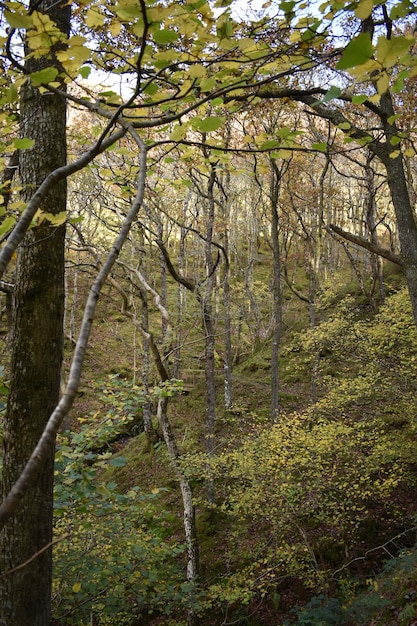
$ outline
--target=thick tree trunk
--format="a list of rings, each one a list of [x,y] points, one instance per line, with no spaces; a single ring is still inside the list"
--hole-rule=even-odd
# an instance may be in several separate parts
[[[281,287],[281,264],[279,234],[279,225],[278,204],[281,174],[275,161],[271,159],[270,205],[271,203],[271,242],[273,257],[273,265],[272,298],[273,306],[272,315],[273,319],[272,340],[271,365],[271,418],[274,423],[278,419],[279,405],[279,353],[282,329],[282,310]]]
[[[417,227],[413,208],[411,202],[404,167],[403,158],[397,147],[393,147],[390,140],[397,135],[399,131],[391,121],[394,117],[394,109],[391,94],[387,91],[381,98],[381,107],[383,114],[382,120],[386,139],[386,154],[376,153],[383,160],[387,173],[387,179],[395,212],[403,262],[403,269],[405,274],[412,307],[415,325],[417,325]]]
[[[65,228],[51,226],[46,220],[29,231],[19,249],[13,316],[10,386],[4,429],[2,495],[6,496],[22,471],[59,399],[63,340],[64,286],[64,260]],[[0,609],[2,622],[8,626],[47,626],[50,620],[52,556],[51,551],[52,531],[54,452],[52,447],[35,483],[1,534],[0,571],[6,572],[21,565],[38,553],[26,566],[0,579]],[[21,136],[35,139],[34,147],[20,154],[20,173],[24,199],[28,200],[50,171],[66,163],[66,103],[64,98],[48,93],[42,95],[28,83],[22,90],[20,111],[21,123]],[[55,214],[66,210],[66,182],[61,180],[47,196],[42,206],[43,212]],[[70,8],[50,0],[36,4],[36,10],[49,13],[63,30],[69,30]],[[30,72],[52,63],[44,59],[30,59],[27,66]]]

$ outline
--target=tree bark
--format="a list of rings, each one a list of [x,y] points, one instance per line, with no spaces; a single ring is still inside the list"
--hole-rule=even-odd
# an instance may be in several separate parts
[[[382,120],[386,141],[386,153],[382,159],[387,172],[387,180],[390,191],[396,217],[403,267],[412,306],[414,321],[417,327],[417,227],[414,213],[407,184],[402,154],[398,149],[393,147],[390,140],[399,134],[398,128],[390,120],[394,118],[394,109],[391,94],[387,91],[381,97]]]
[[[214,272],[215,268],[212,255],[212,246],[215,211],[214,192],[214,188],[216,177],[214,168],[212,168],[209,178],[207,191],[208,205],[207,209],[205,255],[207,277],[204,294],[201,295],[200,302],[202,308],[203,326],[205,334],[205,371],[206,393],[206,417],[205,422],[206,452],[209,457],[214,455],[215,447],[216,396],[215,381],[215,323],[213,313]],[[210,502],[214,502],[214,482],[210,477],[207,481],[207,497]]]
[[[273,282],[272,289],[273,309],[272,313],[273,321],[272,340],[271,363],[271,418],[273,422],[277,422],[280,404],[279,401],[279,353],[282,329],[282,309],[281,286],[281,264],[279,234],[279,222],[278,205],[281,179],[282,173],[279,169],[275,161],[271,159],[270,203],[271,213],[271,242],[273,257]]]
[[[28,231],[19,249],[13,314],[10,388],[4,428],[2,495],[7,495],[21,473],[59,399],[63,341],[65,226],[56,227],[45,221]],[[5,573],[27,561],[36,553],[41,553],[26,566],[0,579],[0,604],[1,618],[7,626],[46,626],[50,620],[52,568],[52,548],[44,549],[52,540],[54,449],[52,445],[34,484],[1,534],[0,570]],[[22,89],[20,106],[21,136],[35,139],[34,148],[21,152],[19,161],[23,198],[27,201],[50,172],[66,163],[66,98],[49,93],[42,94],[28,82]],[[66,210],[66,180],[60,180],[46,196],[42,205],[42,212],[56,214]],[[64,32],[69,32],[70,7],[50,0],[36,4],[36,10],[48,13]],[[25,68],[31,72],[52,64],[52,60],[31,58]]]

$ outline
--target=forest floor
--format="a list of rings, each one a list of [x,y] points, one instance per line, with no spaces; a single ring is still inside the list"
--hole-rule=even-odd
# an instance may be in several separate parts
[[[410,540],[416,508],[415,499],[408,488],[396,492],[396,505],[404,517],[403,526],[384,517],[372,521],[362,540],[374,550],[373,533],[377,544],[385,536],[380,527],[387,523],[387,533],[398,533],[397,549],[390,540],[367,565],[355,568],[346,567],[346,575],[328,585],[324,595],[295,576],[271,585],[268,592],[261,591],[239,609],[240,600],[230,603],[230,613],[205,614],[205,626],[239,624],[250,626],[282,626],[292,624],[299,626],[413,626],[417,621],[417,555],[411,549],[414,539]],[[100,306],[87,353],[80,393],[71,413],[71,427],[77,431],[79,422],[89,415],[97,416],[106,411],[106,402],[100,388],[111,386],[114,379],[131,382],[140,359],[139,338],[134,336],[130,322],[116,311],[110,298],[104,298]],[[266,341],[244,357],[235,368],[233,378],[234,401],[231,410],[224,409],[222,373],[219,369],[217,377],[217,419],[216,436],[218,451],[239,448],[241,443],[256,436],[270,425],[270,344]],[[142,435],[122,437],[108,445],[108,451],[127,460],[125,467],[112,467],[105,471],[104,479],[115,481],[120,489],[126,492],[137,484],[143,492],[163,489],[158,507],[169,513],[167,532],[171,538],[182,542],[182,508],[179,490],[166,454],[159,444],[149,451]],[[201,578],[207,586],[229,575],[231,570],[245,567],[255,555],[258,542],[269,542],[267,525],[240,524],[241,531],[231,528],[231,522],[223,515],[204,506],[202,486],[197,482],[194,489],[197,499],[197,525],[200,544]],[[280,365],[281,386],[280,391],[282,415],[302,415],[311,405],[311,372],[302,361],[301,345],[304,340],[298,333],[308,323],[304,306],[292,304],[292,327],[284,332]],[[173,396],[169,405],[169,415],[181,451],[187,454],[204,448],[205,389],[203,370],[199,373],[194,365],[194,375],[187,380],[187,394]],[[325,348],[319,364],[326,376],[331,376],[330,388],[344,390],[348,367],[346,361]],[[359,415],[372,414],[367,398],[354,401],[344,413],[347,420],[357,421]],[[390,428],[400,428],[393,405],[399,398],[395,394],[380,401]],[[358,293],[358,303],[354,307],[357,318],[371,319],[373,315],[362,303],[362,296]],[[155,617],[148,623],[170,626],[176,622]],[[334,570],[345,567],[346,557],[336,563],[330,554],[329,559]],[[324,383],[319,390],[324,399],[329,383]],[[364,564],[367,557],[359,556],[353,559]],[[381,515],[382,509],[375,505],[375,516]],[[71,346],[68,342],[67,364],[71,355]],[[408,533],[406,539],[401,536],[402,528]],[[137,371],[135,375],[140,385],[140,375]]]

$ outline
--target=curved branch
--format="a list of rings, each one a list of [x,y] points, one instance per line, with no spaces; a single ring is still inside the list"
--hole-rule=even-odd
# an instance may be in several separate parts
[[[107,279],[142,205],[145,191],[146,168],[147,162],[147,148],[136,134],[135,140],[140,144],[138,186],[136,196],[121,228],[90,290],[85,308],[80,330],[71,365],[67,386],[58,404],[52,413],[40,438],[34,450],[16,482],[1,504],[0,509],[0,529],[3,528],[12,515],[31,486],[50,449],[54,444],[57,433],[63,420],[71,408],[76,396],[80,382],[82,369],[98,299],[102,288]],[[114,136],[108,139],[110,146],[114,140]],[[61,168],[53,173],[63,170],[67,173],[67,168]]]
[[[197,288],[197,284],[192,280],[186,278],[178,273],[174,267],[171,260],[168,252],[165,246],[161,240],[157,238],[156,242],[159,247],[161,251],[169,271],[174,280],[183,286],[190,291],[195,292]]]
[[[18,245],[23,239],[26,232],[30,226],[34,216],[49,190],[59,181],[81,170],[87,165],[99,154],[104,151],[126,134],[126,128],[121,128],[105,139],[98,140],[95,145],[78,159],[53,171],[45,178],[32,197],[9,236],[5,244],[0,253],[0,278],[2,277],[10,260]]]
[[[382,257],[394,263],[402,268],[404,265],[403,259],[398,255],[387,249],[383,248],[372,242],[358,235],[355,235],[333,224],[328,225],[330,226],[324,228],[331,234],[334,234],[359,246],[366,249],[372,253]]]
[[[143,336],[149,343],[154,358],[155,364],[162,382],[168,381],[170,377],[168,371],[163,362],[158,348],[151,332],[145,330],[142,325],[137,319],[135,315],[128,310],[128,296],[120,284],[113,278],[109,276],[107,281],[115,288],[122,298],[122,304],[121,313],[130,319]],[[139,291],[141,298],[143,298],[143,293]]]

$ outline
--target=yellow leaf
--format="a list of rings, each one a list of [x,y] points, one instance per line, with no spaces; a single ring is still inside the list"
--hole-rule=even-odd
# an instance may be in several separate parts
[[[377,81],[377,89],[378,93],[382,95],[382,94],[386,92],[389,86],[389,83],[390,79],[387,73],[385,72],[380,75]]]
[[[72,590],[74,593],[78,593],[81,589],[81,584],[82,583],[78,582],[73,584]]]
[[[355,9],[355,16],[359,19],[364,20],[370,16],[371,15],[374,4],[373,0],[361,0]]]
[[[122,25],[121,24],[119,21],[113,21],[113,19],[109,26],[109,30],[112,36],[115,37],[119,36],[119,33],[120,35]]]
[[[170,140],[173,141],[179,141],[183,139],[186,135],[187,131],[187,126],[185,125],[181,125],[177,124],[174,128],[170,135]]]
[[[300,40],[301,38],[301,33],[299,30],[295,30],[292,34],[291,32],[289,39],[291,43],[294,43]]]
[[[206,69],[201,65],[196,64],[190,67],[188,71],[188,76],[192,78],[201,78],[206,77]]]
[[[95,7],[93,7],[88,10],[85,20],[87,27],[94,28],[103,25],[105,20],[104,15]]]

